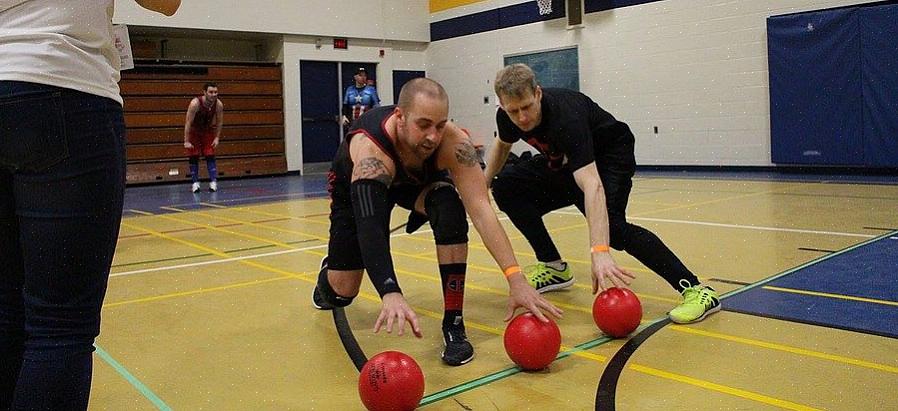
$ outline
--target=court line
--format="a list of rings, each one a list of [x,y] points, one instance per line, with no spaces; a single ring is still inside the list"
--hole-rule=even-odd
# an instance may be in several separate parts
[[[127,370],[124,366],[117,361],[107,352],[95,342],[94,346],[96,349],[95,353],[108,364],[134,387],[157,408],[164,411],[171,411],[172,409],[148,387]]]
[[[167,258],[152,260],[146,260],[128,263],[118,264],[110,266],[113,268],[125,267],[171,261],[191,259],[213,255],[209,253],[204,253],[202,254],[196,254],[185,256]],[[224,250],[225,253],[231,253],[255,250],[274,247],[274,245],[262,245],[260,246],[246,247],[228,250]],[[318,241],[317,239],[308,239],[306,240],[290,241],[286,244],[297,244]]]
[[[810,291],[798,289],[773,286],[763,286],[762,288],[769,290],[790,293],[814,296],[845,300],[862,302],[878,304],[898,307],[898,302],[893,301],[859,297],[840,294],[836,294],[821,292]]]
[[[659,321],[648,328],[642,331],[625,343],[624,347],[615,354],[609,365],[601,375],[596,394],[596,409],[615,410],[615,399],[618,380],[626,363],[642,343],[663,327],[671,322],[669,319]],[[820,257],[801,265],[723,295],[720,299],[723,305],[723,300],[751,289],[763,286],[775,280],[807,267],[848,252],[891,235],[891,232],[846,248],[837,252]],[[684,376],[683,380],[676,380],[692,384],[697,380]],[[663,371],[652,375],[664,377],[669,373]],[[715,384],[705,387],[714,390],[719,385]],[[740,393],[726,392],[735,395]],[[646,370],[654,370],[647,367]]]
[[[438,314],[434,313],[430,313],[432,314],[436,314],[438,318]],[[422,312],[427,310],[421,310]],[[674,375],[676,374],[672,374],[670,375]],[[690,377],[686,377],[684,378],[688,378]],[[377,301],[376,298],[375,301]],[[713,384],[712,382],[711,384]],[[179,211],[180,211],[180,210],[179,209]],[[191,223],[192,223],[192,222],[191,221]],[[195,223],[194,222],[194,224],[195,224]],[[236,234],[236,233],[235,232],[235,234]]]
[[[628,368],[638,372],[662,378],[692,385],[702,388],[720,392],[786,409],[807,411],[819,409],[789,401],[783,400],[749,391],[731,387],[715,383],[665,371],[637,364],[632,364]]]
[[[468,325],[472,328],[478,329],[499,335],[504,333],[500,330],[472,322]],[[438,319],[442,316],[438,313],[416,307],[417,311],[430,317]],[[584,353],[581,356],[595,360],[597,356],[593,354],[585,355],[589,353]],[[375,302],[380,302],[376,297],[366,295],[365,297]],[[756,398],[767,399],[770,401],[781,401],[774,399],[768,399],[773,397],[770,397],[761,396]],[[724,387],[708,382],[706,387]],[[691,377],[682,376],[682,378],[687,379],[690,381],[700,381],[702,380],[691,379]],[[733,392],[742,392],[742,390],[732,388]],[[311,282],[313,281],[302,277],[301,279]],[[675,375],[677,374],[667,373],[671,375]],[[194,224],[198,223],[191,223]]]
[[[788,232],[796,233],[813,234],[867,238],[872,238],[877,236],[868,234],[825,231],[801,229],[795,229],[775,227],[757,226],[717,223],[701,221],[687,220],[665,219],[645,217],[628,217],[628,220],[636,220],[671,223],[709,226],[726,228],[747,229],[763,231]],[[573,212],[557,210],[551,213],[582,216],[582,214]]]
[[[823,359],[891,373],[898,374],[898,367],[891,366],[848,357],[810,350],[792,346],[725,334],[689,327],[678,325],[673,325],[668,328],[677,331],[744,344],[811,357]]]
[[[287,198],[304,200],[302,199],[311,200],[320,199],[323,194],[329,193],[326,191],[318,191],[305,193],[290,193],[266,196],[244,197],[233,199],[226,199],[215,202],[215,204],[235,202],[248,202],[262,199]],[[197,203],[186,203],[182,204],[170,204],[169,207],[176,207],[193,206]],[[259,202],[259,204],[263,204],[265,202]]]

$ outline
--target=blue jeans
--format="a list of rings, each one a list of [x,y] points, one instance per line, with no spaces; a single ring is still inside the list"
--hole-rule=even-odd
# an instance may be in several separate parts
[[[50,86],[22,82],[0,81],[0,410],[83,410],[87,408],[91,382],[93,343],[100,330],[100,314],[121,220],[125,173],[123,108],[111,99]]]

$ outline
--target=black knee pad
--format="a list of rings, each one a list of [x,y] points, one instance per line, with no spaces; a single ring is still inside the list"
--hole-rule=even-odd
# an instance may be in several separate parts
[[[317,284],[318,291],[321,297],[328,303],[336,307],[345,307],[351,304],[355,297],[345,297],[338,295],[332,287],[327,279],[327,266],[324,266],[319,273]]]
[[[434,189],[425,196],[425,209],[434,233],[435,242],[439,245],[447,245],[467,243],[469,226],[467,221],[464,207],[454,187],[446,185]]]
[[[194,165],[198,165],[199,161],[199,156],[190,156],[189,159],[189,164]]]

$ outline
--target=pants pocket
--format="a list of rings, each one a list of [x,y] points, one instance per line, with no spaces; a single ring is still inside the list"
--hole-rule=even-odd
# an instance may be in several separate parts
[[[61,104],[62,92],[55,91],[29,94],[22,96],[0,98],[0,164],[18,171],[41,171],[67,158],[69,154],[64,117],[64,111]]]

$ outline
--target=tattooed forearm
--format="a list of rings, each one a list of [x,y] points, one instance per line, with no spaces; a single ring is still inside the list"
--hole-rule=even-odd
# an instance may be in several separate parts
[[[479,164],[478,156],[475,149],[471,143],[467,141],[464,141],[457,146],[455,151],[455,155],[457,160],[460,164],[464,166],[471,167]]]
[[[387,170],[385,164],[380,160],[373,157],[361,159],[353,168],[353,180],[364,179],[372,179],[383,183],[388,186],[392,183],[392,177]]]

